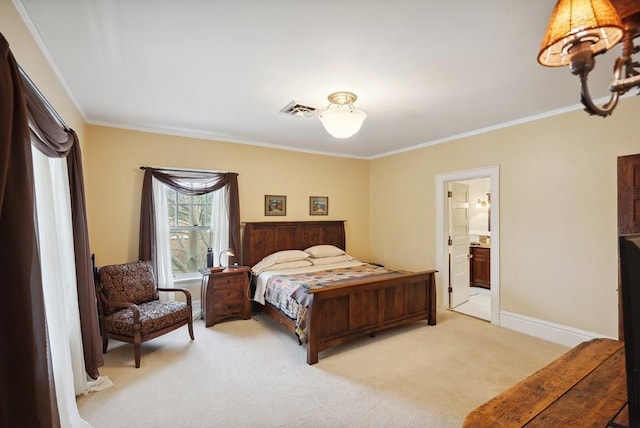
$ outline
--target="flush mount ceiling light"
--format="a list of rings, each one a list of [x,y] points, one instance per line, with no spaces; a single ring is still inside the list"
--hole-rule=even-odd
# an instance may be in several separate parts
[[[572,73],[581,79],[581,100],[587,112],[604,117],[610,115],[617,104],[620,95],[635,87],[640,87],[640,62],[632,62],[631,55],[640,52],[640,47],[634,47],[633,39],[640,35],[640,0],[560,0],[555,6],[546,31],[537,60],[542,65],[552,67],[570,65]],[[621,41],[623,45],[622,56],[617,59],[614,68],[614,79],[609,88],[612,96],[602,108],[595,105],[589,93],[587,82],[588,73],[595,67],[595,56],[606,52]]]
[[[350,92],[334,92],[327,97],[330,103],[326,110],[319,115],[319,118],[327,132],[334,137],[342,139],[351,137],[359,131],[367,115],[363,111],[355,109],[353,105],[357,98],[356,95]]]

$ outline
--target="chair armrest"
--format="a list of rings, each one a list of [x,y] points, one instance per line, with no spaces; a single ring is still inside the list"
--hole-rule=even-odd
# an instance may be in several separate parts
[[[122,302],[114,301],[107,299],[104,295],[100,294],[100,298],[104,304],[114,307],[122,309],[131,309],[133,313],[134,323],[140,323],[140,315],[138,306],[136,304],[129,302]]]
[[[191,294],[187,289],[181,288],[157,288],[158,291],[171,292],[179,292],[184,293],[187,303],[187,305],[192,306],[192,299]]]

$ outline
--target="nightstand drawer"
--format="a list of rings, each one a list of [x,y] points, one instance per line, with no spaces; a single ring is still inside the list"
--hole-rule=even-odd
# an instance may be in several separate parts
[[[213,290],[213,295],[214,303],[224,300],[241,300],[244,296],[244,288],[241,283],[239,286],[219,287],[215,286]]]
[[[215,278],[213,283],[215,289],[238,288],[243,288],[245,281],[244,276],[234,275],[232,276],[228,276],[220,278]]]
[[[244,309],[244,304],[241,300],[240,302],[232,302],[218,303],[214,303],[213,307],[215,315],[215,318],[223,319],[224,318],[234,316],[242,316]]]

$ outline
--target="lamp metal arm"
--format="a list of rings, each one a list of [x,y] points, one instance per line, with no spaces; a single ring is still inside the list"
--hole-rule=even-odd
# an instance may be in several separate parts
[[[581,93],[581,102],[585,107],[585,111],[592,115],[597,115],[602,117],[606,117],[610,115],[616,107],[620,97],[630,89],[634,87],[640,87],[640,63],[632,61],[632,55],[636,53],[640,52],[640,47],[635,47],[633,43],[634,34],[627,32],[623,40],[623,49],[622,56],[617,59],[614,66],[614,78],[609,88],[611,95],[608,102],[601,107],[596,106],[590,94],[588,86],[588,75],[595,65],[595,56],[603,52],[592,53],[589,40],[582,40],[574,43],[569,49],[571,55],[571,73],[580,77]]]
[[[640,52],[640,46],[634,46],[633,41],[633,34],[627,33],[623,41],[623,50],[621,58],[619,58],[615,69],[625,67],[625,78],[621,79],[620,77],[621,69],[610,86],[610,92],[618,92],[622,94],[634,87],[640,87],[640,62],[633,62],[631,58],[633,54]]]
[[[596,106],[590,94],[588,87],[588,76],[589,70],[586,70],[579,73],[581,85],[581,102],[585,107],[585,111],[592,115],[597,115],[603,117],[610,116],[619,101],[620,92],[611,90],[612,92],[608,102],[601,107]],[[619,80],[623,66],[626,61],[622,58],[619,57],[614,68],[614,82]]]
[[[614,92],[619,92],[623,93],[632,88],[637,86],[640,87],[640,75],[634,75],[636,76],[629,77],[625,79],[621,79],[613,81],[610,86],[610,91]]]

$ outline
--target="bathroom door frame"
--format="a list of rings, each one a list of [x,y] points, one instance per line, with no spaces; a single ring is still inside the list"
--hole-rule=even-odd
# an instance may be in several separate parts
[[[500,206],[499,165],[436,174],[435,181],[435,189],[436,229],[435,233],[436,241],[435,245],[436,267],[440,275],[440,286],[438,292],[439,298],[438,307],[448,307],[448,291],[449,277],[448,254],[448,236],[447,183],[451,182],[482,178],[490,178],[491,206],[491,216],[490,220],[491,240],[490,273],[490,279],[491,311],[490,320],[492,324],[500,325],[500,224]]]

